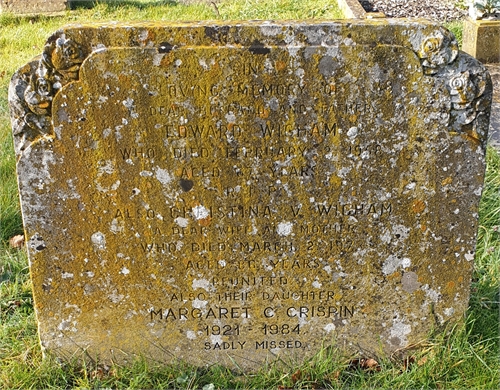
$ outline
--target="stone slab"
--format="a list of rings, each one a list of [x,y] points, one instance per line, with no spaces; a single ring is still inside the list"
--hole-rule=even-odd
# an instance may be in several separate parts
[[[60,357],[87,356],[124,361],[140,355],[167,362],[180,359],[202,366],[217,363],[251,369],[270,359],[303,359],[329,344],[347,353],[393,353],[426,339],[431,329],[462,320],[467,308],[483,178],[492,80],[481,64],[460,51],[453,35],[441,27],[430,23],[380,20],[332,22],[254,22],[219,24],[116,24],[67,26],[49,38],[41,57],[21,68],[12,79],[9,94],[22,208],[42,348]]]
[[[68,2],[67,0],[0,0],[0,12],[10,12],[20,14],[52,13],[59,12],[66,10]]]
[[[500,64],[487,64],[486,67],[490,75],[492,80],[493,90],[493,96],[491,110],[490,121],[489,138],[488,143],[494,147],[500,150]]]
[[[465,19],[463,25],[463,51],[471,55],[483,63],[500,63],[500,20],[477,20]]]
[[[337,0],[337,4],[342,13],[346,19],[365,19],[369,13],[366,12],[358,0]]]

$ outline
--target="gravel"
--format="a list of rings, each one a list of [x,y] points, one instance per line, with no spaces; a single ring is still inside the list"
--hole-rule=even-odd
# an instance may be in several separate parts
[[[394,18],[426,18],[431,20],[444,22],[445,21],[459,20],[464,19],[467,15],[467,10],[460,9],[456,7],[457,0],[359,0],[366,12],[383,12],[387,17]]]

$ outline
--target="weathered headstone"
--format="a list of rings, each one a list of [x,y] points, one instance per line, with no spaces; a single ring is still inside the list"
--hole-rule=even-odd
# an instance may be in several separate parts
[[[14,75],[10,95],[20,190],[40,336],[44,348],[62,357],[83,351],[94,358],[124,360],[138,353],[167,361],[178,358],[200,365],[216,362],[250,368],[273,356],[299,359],[317,352],[323,345],[335,345],[346,351],[392,352],[424,339],[432,328],[462,319],[468,303],[483,174],[491,88],[490,76],[475,59],[459,52],[454,36],[437,25],[397,21],[327,23],[247,22],[237,24],[131,25],[69,26],[51,36],[40,60],[28,64]]]
[[[9,12],[22,14],[31,13],[49,13],[60,12],[66,10],[68,1],[66,0],[0,0],[0,12]]]

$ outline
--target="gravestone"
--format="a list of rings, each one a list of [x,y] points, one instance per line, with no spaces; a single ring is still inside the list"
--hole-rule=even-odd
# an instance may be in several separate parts
[[[68,1],[66,0],[0,0],[0,12],[9,12],[21,14],[27,14],[34,13],[32,14],[43,13],[51,13],[64,11],[66,10]]]
[[[315,353],[324,345],[333,345],[347,353],[392,353],[425,339],[432,329],[461,320],[467,308],[483,178],[491,88],[490,78],[481,64],[459,50],[453,35],[435,24],[383,21],[306,22],[245,22],[229,24],[116,24],[67,26],[49,38],[41,57],[20,69],[12,79],[9,95],[17,160],[18,178],[42,348],[64,358],[78,354],[121,362],[139,354],[168,362],[179,358],[197,365],[218,363],[251,369],[270,358],[301,359]]]
[[[463,51],[471,55],[483,63],[500,63],[500,15],[497,20],[479,20],[465,19],[463,23]]]

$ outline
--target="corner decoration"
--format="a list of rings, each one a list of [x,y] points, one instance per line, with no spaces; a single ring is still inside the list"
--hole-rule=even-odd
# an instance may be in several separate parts
[[[23,74],[16,87],[16,93],[25,112],[23,116],[18,118],[19,122],[15,128],[14,136],[21,138],[16,143],[16,151],[22,151],[27,145],[38,137],[52,134],[51,111],[53,98],[62,87],[70,82],[78,80],[80,67],[86,56],[82,46],[67,38],[63,32],[57,32],[48,39],[40,59],[27,66],[34,67],[30,75]]]
[[[424,70],[424,74],[436,77],[444,84],[450,95],[450,105],[449,114],[443,113],[444,124],[448,125],[458,133],[465,133],[481,142],[486,142],[488,123],[485,123],[484,115],[489,99],[485,94],[489,80],[489,76],[482,65],[473,59],[465,56],[458,57],[458,44],[454,36],[447,30],[438,31],[433,35],[422,39],[421,43],[413,46],[419,47],[416,51]]]
[[[81,46],[70,40],[65,38],[64,32],[53,36],[49,39],[45,47],[37,69],[24,93],[25,101],[32,112],[41,115],[49,115],[51,111],[51,104],[53,96],[65,85],[70,82],[78,80],[80,66],[85,57],[83,54]]]
[[[463,133],[485,145],[489,123],[485,114],[491,93],[491,81],[483,66],[473,58],[463,55],[459,56],[458,44],[453,34],[443,28],[438,28],[430,35],[418,34],[416,39],[409,38],[403,45],[414,51],[420,60],[425,75],[436,77],[438,85],[445,87],[449,94],[449,101],[443,102],[442,123],[458,133]],[[31,69],[22,71],[14,76],[13,80],[17,78],[15,90],[10,93],[10,99],[20,112],[13,114],[15,143],[17,154],[21,153],[29,144],[39,137],[52,134],[51,107],[53,98],[62,87],[70,82],[78,80],[80,66],[93,50],[67,37],[64,31],[58,31],[49,38],[40,59],[30,64]],[[130,46],[140,46],[136,43]]]

